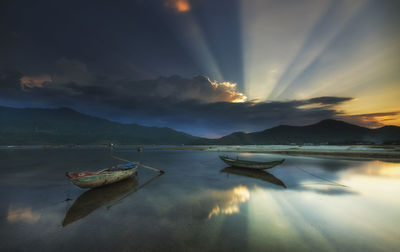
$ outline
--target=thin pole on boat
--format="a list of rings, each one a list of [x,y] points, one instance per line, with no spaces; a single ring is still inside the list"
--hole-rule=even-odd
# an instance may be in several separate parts
[[[162,174],[166,172],[163,171],[158,169],[145,165],[139,163],[138,165],[143,167],[144,168],[145,168],[158,172]],[[110,155],[114,158],[118,160],[120,160],[126,162],[133,162],[131,161],[117,157],[113,155]]]
[[[158,172],[162,174],[166,172],[163,171],[149,166],[144,165],[139,163],[139,166],[141,166],[148,169]]]

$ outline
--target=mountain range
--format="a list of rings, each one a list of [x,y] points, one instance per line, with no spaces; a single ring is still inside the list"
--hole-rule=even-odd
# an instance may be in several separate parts
[[[5,107],[0,107],[0,145],[59,144],[106,144],[111,142],[122,144],[183,144],[201,140],[201,138],[167,128],[141,126],[137,124],[123,124],[83,114],[68,108],[50,109],[26,108],[20,109]]]
[[[238,132],[216,139],[209,139],[194,136],[168,128],[142,126],[137,124],[123,124],[83,114],[68,108],[51,109],[25,108],[20,109],[7,107],[0,107],[0,145],[58,144],[105,144],[111,142],[121,144],[203,144],[237,145],[256,144],[361,144],[400,144],[400,127],[394,126],[386,126],[375,129],[371,129],[331,119],[324,120],[315,124],[304,126],[297,126],[281,125],[262,131],[250,133]]]
[[[394,126],[386,126],[375,129],[366,128],[340,121],[331,119],[327,119],[315,124],[304,126],[297,126],[281,125],[262,131],[250,133],[236,132],[215,140],[217,144],[230,145],[263,144],[349,144],[389,144],[400,143],[400,127]]]

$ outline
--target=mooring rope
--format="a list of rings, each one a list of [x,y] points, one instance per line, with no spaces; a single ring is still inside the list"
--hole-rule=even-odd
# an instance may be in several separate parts
[[[325,178],[314,174],[303,169],[299,167],[295,167],[297,168],[308,174],[312,176],[320,179],[331,183],[336,185],[344,187],[349,188],[349,186],[341,184],[335,181],[331,180]]]

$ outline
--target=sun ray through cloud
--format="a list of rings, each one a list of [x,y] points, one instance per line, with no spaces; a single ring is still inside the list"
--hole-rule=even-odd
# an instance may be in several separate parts
[[[203,74],[207,73],[212,78],[219,81],[223,81],[224,79],[216,60],[214,55],[212,53],[207,44],[204,33],[201,27],[196,20],[195,16],[191,13],[190,9],[189,0],[179,0],[177,1],[172,1],[175,5],[171,5],[179,12],[177,13],[173,13],[173,21],[170,26],[172,30],[184,48],[191,54],[194,59],[205,72]],[[171,2],[170,0],[165,3]]]
[[[327,5],[328,1],[318,1],[292,2],[256,1],[241,1],[241,18],[242,22],[243,38],[244,82],[246,93],[250,99],[259,99],[261,102],[267,99],[279,80],[295,57],[299,52],[301,46],[307,38],[307,34],[311,32],[313,24],[317,22]],[[304,17],[300,22],[296,20],[294,12]]]
[[[277,82],[269,96],[268,99],[279,99],[285,92],[291,85],[295,85],[295,81],[299,75],[300,75],[320,56],[335,39],[335,38],[351,19],[353,17],[360,11],[367,1],[361,0],[359,1],[346,2],[344,1],[331,1],[329,5],[321,15],[319,20],[316,21],[307,38],[304,42],[301,48],[281,77]]]

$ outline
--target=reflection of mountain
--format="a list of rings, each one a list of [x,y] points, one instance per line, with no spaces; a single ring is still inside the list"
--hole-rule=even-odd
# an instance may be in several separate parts
[[[133,178],[129,178],[120,182],[103,187],[92,189],[85,192],[80,195],[75,201],[68,211],[62,223],[64,227],[76,221],[85,217],[97,209],[103,206],[117,201],[121,199],[132,191],[137,189],[138,184],[137,180]]]
[[[222,169],[221,172],[234,174],[242,176],[250,177],[258,179],[269,182],[270,183],[287,188],[285,184],[279,179],[270,173],[266,172],[267,171],[255,170],[245,169],[232,167],[229,167]]]

